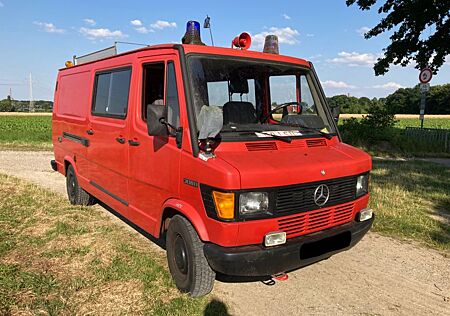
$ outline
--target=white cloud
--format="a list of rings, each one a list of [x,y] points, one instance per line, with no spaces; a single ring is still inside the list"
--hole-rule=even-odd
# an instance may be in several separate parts
[[[289,20],[292,18],[288,15],[284,13],[283,15],[282,15],[284,19]]]
[[[338,53],[338,57],[331,59],[326,60],[330,63],[337,64],[342,64],[347,65],[353,67],[361,66],[372,67],[376,61],[377,60],[377,56],[376,55],[371,53],[367,53],[347,52],[343,51],[343,52]]]
[[[366,35],[364,34],[371,30],[372,29],[366,26],[364,26],[360,28],[355,31],[362,36]]]
[[[177,24],[174,22],[170,22],[161,20],[157,20],[156,22],[150,25],[151,28],[161,30],[165,28],[173,28],[177,27]]]
[[[324,88],[339,88],[344,89],[342,88],[348,89],[352,89],[357,88],[353,85],[351,85],[343,81],[341,81],[327,80],[327,81],[320,82]]]
[[[447,56],[446,56],[445,60],[445,64],[449,66],[450,66],[450,55],[449,55]]]
[[[392,89],[396,90],[402,88],[404,88],[404,86],[398,83],[394,82],[388,82],[388,83],[380,85],[374,85],[373,88],[380,89],[392,90]]]
[[[86,22],[84,23],[90,26],[94,26],[96,25],[96,21],[94,19],[88,18],[86,18],[82,21]]]
[[[34,24],[38,26],[44,30],[45,32],[50,33],[64,33],[65,31],[64,29],[60,29],[56,27],[53,23],[43,22],[34,22]]]
[[[141,21],[137,19],[130,21],[131,25],[138,27],[142,26],[143,25],[142,21]]]
[[[151,32],[154,32],[154,30],[150,28],[148,28],[144,26],[142,21],[137,19],[130,21],[130,23],[138,33],[145,34],[147,34]]]
[[[82,35],[83,35],[89,39],[94,40],[111,39],[115,39],[127,37],[128,36],[121,31],[119,30],[112,31],[106,28],[87,28],[83,27],[79,30]]]
[[[264,31],[253,36],[252,37],[252,41],[256,48],[260,48],[264,46],[265,37],[270,34],[276,35],[278,36],[279,44],[283,44],[292,45],[299,43],[297,37],[299,36],[299,32],[295,29],[288,27],[283,28],[273,27],[269,27],[268,31]]]
[[[144,26],[144,23],[140,20],[136,19],[131,21],[130,22],[130,23],[134,28],[137,32],[144,34],[149,34],[147,33],[155,32],[155,30],[162,30],[166,28],[174,28],[178,26],[175,22],[171,22],[159,20],[152,24],[148,27]]]

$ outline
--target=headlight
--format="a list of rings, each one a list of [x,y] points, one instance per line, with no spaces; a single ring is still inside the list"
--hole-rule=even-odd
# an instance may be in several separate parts
[[[264,212],[268,211],[269,203],[269,196],[267,192],[249,192],[240,194],[239,201],[239,211],[241,215],[250,215]]]
[[[369,175],[370,174],[365,174],[357,177],[356,186],[356,196],[357,198],[368,193]]]

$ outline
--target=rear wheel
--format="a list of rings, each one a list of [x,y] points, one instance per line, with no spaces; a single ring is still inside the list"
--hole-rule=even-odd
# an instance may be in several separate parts
[[[67,169],[66,176],[66,187],[69,201],[73,205],[78,205],[87,206],[95,204],[96,202],[95,198],[79,186],[78,182],[73,166],[69,165]]]
[[[178,289],[182,292],[188,292],[192,297],[202,296],[210,293],[213,287],[215,278],[215,273],[209,265],[204,255],[203,248],[203,243],[199,238],[193,226],[188,220],[181,216],[175,215],[170,221],[167,233],[166,240],[167,258],[170,271]]]

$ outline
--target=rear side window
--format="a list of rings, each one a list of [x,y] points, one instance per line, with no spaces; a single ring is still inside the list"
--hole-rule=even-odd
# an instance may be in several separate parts
[[[118,118],[125,118],[127,112],[131,73],[131,68],[123,68],[115,70],[107,71],[96,74],[94,90],[94,99],[92,113],[94,115]]]

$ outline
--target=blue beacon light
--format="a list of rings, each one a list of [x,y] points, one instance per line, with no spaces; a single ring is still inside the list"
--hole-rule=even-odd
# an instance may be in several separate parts
[[[200,23],[196,21],[188,21],[186,27],[186,32],[183,37],[182,39],[182,43],[184,44],[205,45],[201,40],[200,33]]]

